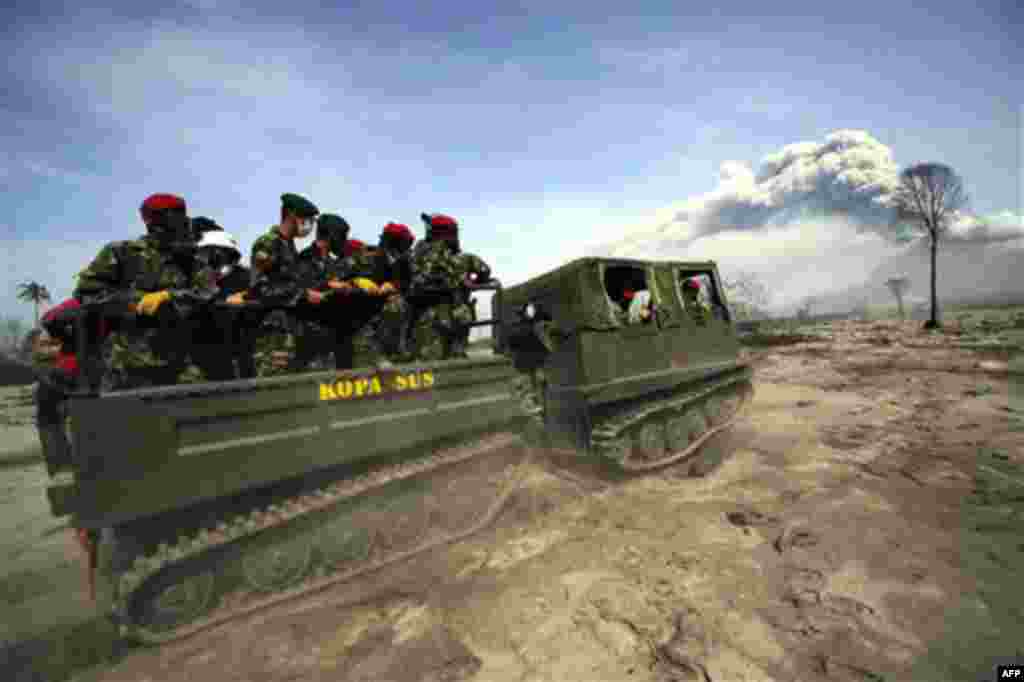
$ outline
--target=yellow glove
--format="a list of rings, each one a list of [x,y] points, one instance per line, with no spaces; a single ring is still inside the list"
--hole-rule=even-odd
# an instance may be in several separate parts
[[[170,291],[164,290],[162,291],[145,294],[141,299],[137,306],[138,313],[145,315],[152,315],[156,313],[159,307],[171,299]]]
[[[378,286],[372,280],[365,278],[356,278],[351,281],[355,286],[371,295],[375,295],[379,293]]]

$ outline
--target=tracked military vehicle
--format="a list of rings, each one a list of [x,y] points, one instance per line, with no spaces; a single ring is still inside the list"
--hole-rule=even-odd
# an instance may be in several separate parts
[[[600,458],[625,471],[649,470],[688,458],[712,434],[728,425],[751,393],[751,370],[739,362],[737,342],[714,263],[661,263],[585,258],[507,290],[493,283],[492,318],[495,350],[492,356],[432,363],[99,393],[96,344],[87,341],[96,315],[117,316],[109,310],[94,310],[79,319],[81,384],[68,405],[75,469],[70,479],[55,480],[48,491],[54,515],[72,515],[75,527],[102,531],[92,561],[98,572],[100,605],[119,623],[124,636],[152,644],[173,640],[296,596],[316,591],[468,536],[491,523],[514,492],[530,459],[560,449],[580,458]],[[693,315],[682,295],[682,281],[703,278],[708,316]],[[615,302],[629,291],[647,292],[648,307],[632,318]]]

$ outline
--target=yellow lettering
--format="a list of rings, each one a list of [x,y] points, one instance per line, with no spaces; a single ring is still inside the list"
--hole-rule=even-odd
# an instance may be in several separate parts
[[[319,389],[320,400],[324,401],[378,395],[388,392],[401,392],[413,390],[425,390],[434,386],[436,380],[433,372],[421,372],[415,373],[390,375],[390,382],[387,374],[383,380],[379,375],[352,380],[348,379],[340,379],[333,384],[319,383]]]
[[[353,389],[352,382],[348,380],[345,380],[337,382],[337,391],[340,398],[346,399],[352,397]]]

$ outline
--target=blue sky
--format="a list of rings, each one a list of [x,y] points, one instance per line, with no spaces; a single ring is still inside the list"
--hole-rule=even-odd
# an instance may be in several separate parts
[[[276,219],[281,192],[298,192],[350,220],[355,236],[373,242],[386,221],[406,222],[421,235],[420,211],[446,212],[461,220],[464,246],[486,258],[506,282],[518,281],[649,226],[657,210],[717,188],[721,163],[735,159],[752,165],[793,142],[819,141],[838,129],[864,130],[891,150],[898,165],[931,159],[949,163],[965,177],[976,213],[1020,212],[1021,49],[1009,32],[1024,16],[1012,3],[862,2],[721,3],[695,11],[678,2],[565,2],[473,3],[382,2],[335,5],[194,0],[180,3],[124,3],[103,7],[45,2],[0,12],[3,51],[0,178],[4,200],[0,315],[32,315],[14,296],[15,283],[32,278],[46,284],[58,300],[70,294],[74,275],[105,241],[141,235],[137,204],[153,191],[185,195],[192,214],[212,216],[248,245]]]

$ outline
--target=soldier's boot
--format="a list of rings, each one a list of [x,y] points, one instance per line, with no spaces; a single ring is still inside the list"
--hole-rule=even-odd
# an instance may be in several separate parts
[[[62,424],[38,424],[37,430],[48,474],[52,478],[62,471],[71,469],[73,464],[70,442],[69,444],[66,431]]]

